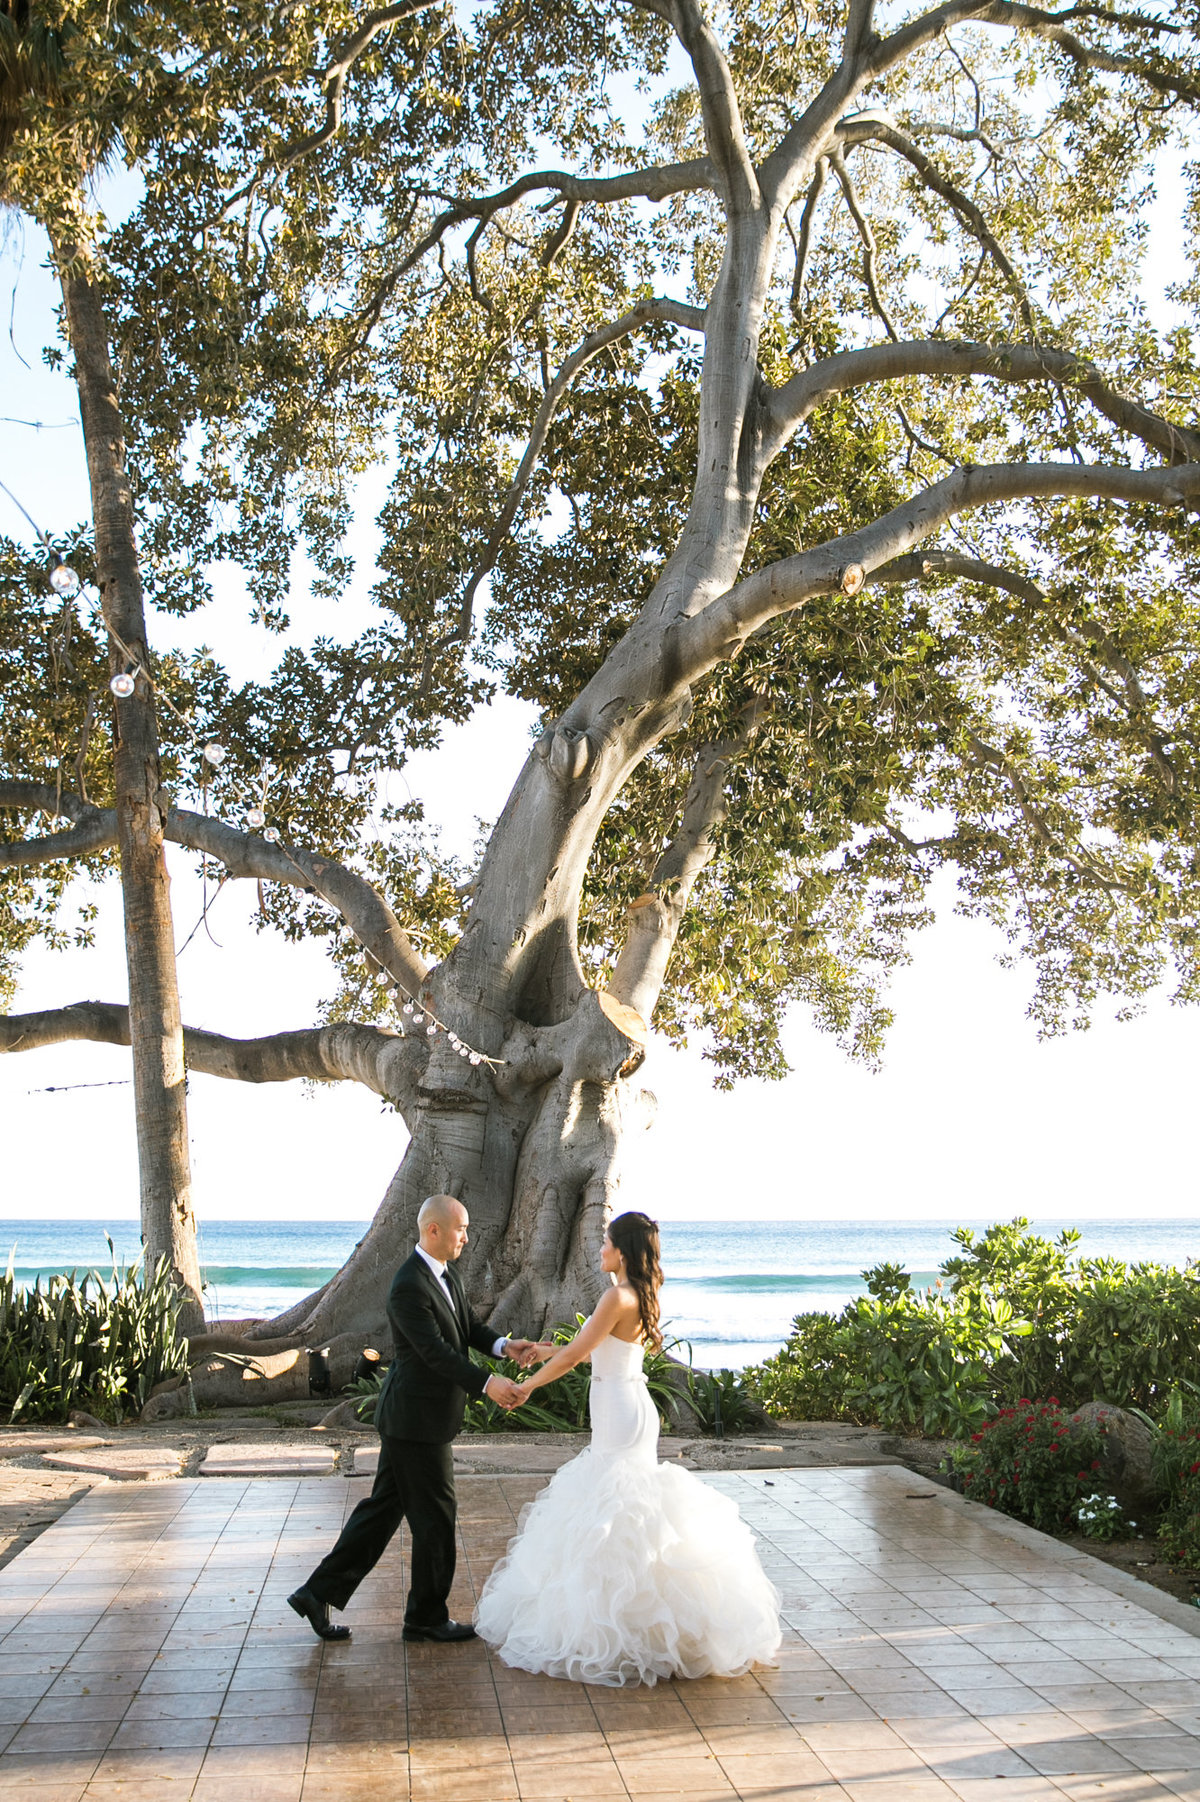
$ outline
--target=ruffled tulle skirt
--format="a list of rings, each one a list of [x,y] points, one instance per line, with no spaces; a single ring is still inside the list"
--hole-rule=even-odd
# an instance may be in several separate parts
[[[780,1642],[779,1595],[762,1570],[751,1534],[733,1502],[678,1466],[662,1465],[642,1451],[615,1455],[592,1448],[564,1466],[522,1514],[519,1531],[484,1586],[475,1617],[478,1632],[508,1665],[586,1683],[617,1686],[671,1677],[734,1676],[772,1658]]]

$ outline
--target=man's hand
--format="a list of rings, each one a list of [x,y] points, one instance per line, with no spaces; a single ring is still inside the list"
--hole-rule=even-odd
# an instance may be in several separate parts
[[[520,1386],[510,1379],[495,1373],[488,1377],[484,1392],[501,1407],[508,1411],[520,1405],[523,1398]]]
[[[523,1370],[531,1368],[535,1364],[544,1360],[552,1354],[554,1346],[511,1337],[506,1339],[507,1354]]]

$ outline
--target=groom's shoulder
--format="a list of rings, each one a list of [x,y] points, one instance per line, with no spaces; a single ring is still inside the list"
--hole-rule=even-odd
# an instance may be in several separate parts
[[[395,1273],[392,1283],[392,1289],[402,1288],[420,1283],[424,1267],[422,1261],[414,1250],[399,1267]]]

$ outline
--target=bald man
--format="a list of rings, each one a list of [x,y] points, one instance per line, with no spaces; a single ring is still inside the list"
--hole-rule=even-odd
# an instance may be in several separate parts
[[[461,1429],[467,1398],[488,1394],[502,1407],[519,1404],[519,1387],[498,1374],[488,1375],[469,1358],[469,1348],[529,1364],[540,1348],[529,1341],[498,1337],[471,1313],[455,1265],[468,1241],[468,1211],[454,1196],[438,1195],[426,1198],[418,1214],[419,1242],[394,1278],[387,1305],[396,1351],[375,1412],[381,1442],[378,1470],[371,1494],[356,1506],[335,1545],[304,1585],[286,1599],[323,1640],[348,1640],[350,1628],[330,1622],[330,1608],[344,1609],[354,1591],[375,1565],[404,1518],[408,1521],[412,1543],[412,1577],[404,1618],[403,1639],[448,1642],[474,1638],[474,1626],[450,1620],[447,1605],[456,1565],[456,1504],[451,1443]]]

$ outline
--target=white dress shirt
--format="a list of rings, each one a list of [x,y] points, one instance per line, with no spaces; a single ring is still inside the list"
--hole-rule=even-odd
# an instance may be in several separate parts
[[[447,1267],[445,1262],[437,1260],[418,1243],[414,1249],[439,1281],[453,1308],[454,1304],[454,1297],[447,1280]],[[494,1342],[492,1355],[498,1358],[505,1357],[508,1340],[504,1335]]]

